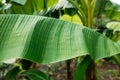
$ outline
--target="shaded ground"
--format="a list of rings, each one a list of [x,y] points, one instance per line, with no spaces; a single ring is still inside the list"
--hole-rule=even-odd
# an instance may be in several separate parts
[[[120,78],[119,67],[117,65],[110,62],[107,62],[103,60],[102,59],[99,63],[101,64],[98,64],[96,68],[97,72],[96,71],[97,75],[98,80],[120,80]],[[38,68],[41,69],[44,71],[46,71],[47,70],[50,75],[50,76],[52,79],[53,80],[67,80],[67,72],[65,62],[58,62],[60,63],[56,63],[51,65],[45,65]],[[72,64],[71,68],[74,69],[74,62],[72,62]]]
[[[120,80],[120,69],[117,65],[112,63],[113,62],[107,62],[103,60],[99,61],[97,61],[96,64],[97,64],[96,68],[97,72],[96,70],[97,79],[100,80]],[[35,67],[38,69],[39,69],[47,73],[48,73],[51,78],[51,80],[67,80],[67,71],[66,62],[64,61],[62,62],[60,62],[48,65],[41,65],[37,64]],[[0,67],[0,75],[1,74],[0,76],[2,76],[3,73],[1,73],[2,72],[4,71],[2,70],[6,70],[6,68],[8,69],[7,70],[8,72],[10,68],[8,68],[6,67],[9,67],[6,65],[4,65],[5,69],[2,69]],[[71,67],[71,71],[74,71],[75,67],[75,61],[72,61]],[[16,78],[18,79],[16,80],[22,80],[20,79]],[[1,80],[3,79],[0,78],[0,79]]]
[[[102,61],[102,65],[97,66],[98,74],[99,72],[98,76],[98,80],[120,80],[120,72],[118,71],[120,71],[118,66],[115,64],[109,62],[109,63],[105,61]]]

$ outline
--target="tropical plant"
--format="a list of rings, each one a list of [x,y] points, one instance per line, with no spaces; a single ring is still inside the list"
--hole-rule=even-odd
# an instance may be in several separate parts
[[[118,8],[117,4],[115,5],[108,0],[68,0],[66,4],[70,5],[69,7],[64,5],[61,6],[57,4],[50,8],[48,8],[57,2],[57,0],[39,0],[41,1],[33,0],[8,0],[7,4],[2,4],[1,11],[2,9],[1,13],[15,13],[13,14],[0,14],[0,62],[2,62],[9,59],[15,58],[19,58],[29,60],[37,63],[44,64],[54,63],[57,62],[74,58],[76,57],[83,56],[87,55],[83,60],[78,66],[75,71],[74,76],[74,80],[84,80],[84,76],[86,72],[86,70],[90,70],[92,71],[87,74],[86,79],[87,80],[95,80],[95,75],[90,73],[95,71],[91,67],[94,67],[94,60],[112,56],[119,53],[120,52],[120,48],[119,44],[116,43],[102,34],[94,30],[96,28],[103,27],[107,24],[106,23],[112,20],[119,20],[118,16],[117,14],[117,18],[116,15],[119,11],[119,10],[114,11],[108,8],[111,5]],[[28,76],[26,77],[32,80],[50,80],[50,78],[44,73],[40,71],[35,69],[31,70],[27,70],[23,66],[25,65],[21,64],[23,65],[18,64],[18,65],[8,72],[5,78],[5,80],[12,80],[18,75],[23,76],[21,77]],[[77,15],[77,18],[79,18],[81,22],[78,24],[76,24],[69,22],[52,18],[40,16],[33,15],[32,14],[45,15],[51,15],[52,17],[53,12],[57,10],[62,11],[60,12],[64,11],[65,14],[60,14],[57,18],[63,16],[62,19],[66,19],[66,17],[64,18],[64,15],[67,14],[71,16],[73,20],[74,15]],[[93,24],[93,20],[97,21],[102,20],[106,20],[105,23],[101,24]],[[111,17],[111,14],[104,17],[103,14],[104,13],[108,14],[110,11],[116,14]],[[101,2],[107,6],[95,5]],[[4,7],[11,3],[12,7],[11,5],[8,9]],[[106,26],[109,28],[112,23],[111,23]],[[25,14],[31,14],[31,15],[23,15]],[[27,64],[28,66],[27,68],[31,66]],[[107,16],[110,18],[108,20]],[[89,69],[88,66],[91,66]],[[104,9],[105,7],[105,10],[101,10]],[[58,3],[61,4],[63,3]],[[60,8],[62,7],[63,9]]]

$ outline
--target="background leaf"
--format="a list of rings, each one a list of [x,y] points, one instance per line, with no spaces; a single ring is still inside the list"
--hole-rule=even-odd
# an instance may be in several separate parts
[[[36,12],[49,7],[57,3],[58,0],[53,0],[55,1],[51,0],[27,0],[27,1],[25,5],[21,5],[14,3],[12,3],[11,13],[20,14],[32,14]]]
[[[120,22],[113,21],[108,23],[107,23],[106,27],[113,30],[118,31],[120,31]]]
[[[27,77],[31,80],[50,80],[50,77],[49,79],[48,75],[41,71],[36,69],[30,69],[32,70],[28,70],[22,73],[22,75]]]
[[[66,20],[65,21],[71,22],[82,25],[82,21],[80,19],[77,14],[73,16],[70,16],[66,14],[65,14],[59,18],[62,20]]]
[[[120,12],[120,5],[119,5],[115,3],[113,3],[109,1],[109,3],[108,1],[105,7],[106,15],[107,16],[113,20],[120,20],[120,14],[119,16]]]
[[[79,64],[75,70],[73,78],[73,80],[86,80],[84,79],[85,77],[85,73],[89,65],[92,61],[90,57],[88,56],[87,55],[81,63],[79,63]]]
[[[9,71],[6,75],[4,79],[5,80],[14,80],[16,76],[17,76],[20,71],[19,67],[15,67]]]
[[[24,4],[28,1],[26,0],[12,0],[10,1],[15,2],[21,5],[26,5]]]

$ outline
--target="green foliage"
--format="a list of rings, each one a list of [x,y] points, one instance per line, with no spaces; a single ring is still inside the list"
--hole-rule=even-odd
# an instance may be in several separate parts
[[[74,73],[74,80],[85,80],[85,75],[84,77],[87,67],[89,67],[89,65],[92,61],[90,57],[88,56],[87,55],[81,63],[80,62],[76,69]]]
[[[12,0],[10,1],[15,2],[21,5],[26,5],[24,4],[28,1],[26,0]]]
[[[15,67],[9,71],[6,75],[4,79],[5,80],[14,80],[16,76],[17,76],[20,71],[19,67]]]
[[[67,8],[69,9],[65,9],[65,13],[71,16],[74,16],[76,13],[76,9],[74,8]]]
[[[120,14],[119,16],[120,12],[120,5],[116,4],[117,3],[107,2],[106,6],[105,7],[106,15],[112,19],[113,20],[120,20]]]
[[[0,7],[4,6],[3,5],[2,0],[0,0]]]
[[[113,30],[118,31],[120,31],[120,22],[114,21],[107,23],[106,27]]]
[[[18,2],[16,3],[13,3],[12,4],[11,13],[18,14],[32,14],[36,12],[49,7],[55,4],[55,2],[56,4],[58,0],[53,0],[55,1],[51,0],[27,0],[26,4],[25,1],[23,0],[25,2],[20,1],[22,0],[15,1],[17,0],[14,0],[14,2]],[[23,4],[25,3],[25,5],[20,5],[19,4]],[[17,3],[20,3],[18,4]]]
[[[95,13],[94,11],[95,16],[100,16],[98,15],[104,14],[105,11],[104,11],[106,3],[109,1],[107,0],[97,0],[95,8]]]
[[[63,20],[77,24],[83,25],[82,24],[82,22],[76,13],[74,16],[70,16],[66,14],[63,15],[59,18],[62,20]]]
[[[110,18],[112,20],[120,20],[120,6],[114,3],[112,3],[108,0],[91,0],[93,1],[87,0],[63,0],[58,4],[56,4],[58,0],[7,0],[7,2],[11,2],[12,6],[9,10],[10,10],[10,13],[14,13],[14,15],[4,15],[0,15],[0,62],[1,62],[8,59],[15,58],[20,58],[29,60],[34,62],[43,63],[51,63],[65,60],[80,56],[86,55],[90,55],[90,57],[85,58],[79,65],[75,72],[74,76],[74,80],[83,80],[85,72],[88,66],[91,61],[91,57],[93,59],[100,59],[105,57],[109,57],[116,54],[120,52],[120,46],[116,43],[104,36],[98,33],[97,32],[80,25],[69,23],[74,22],[80,24],[86,25],[86,27],[88,27],[92,28],[92,23],[93,17],[97,16],[97,18],[95,19],[101,18],[101,14],[107,13],[106,14],[106,16]],[[28,70],[22,73],[22,75],[23,75],[32,80],[50,80],[46,74],[38,70]],[[6,74],[5,80],[12,80],[19,74],[21,74],[19,68],[15,67]],[[40,11],[41,16],[42,15],[48,15],[52,17],[63,19],[71,22],[67,22],[64,21],[51,18],[38,16],[22,15],[15,15],[16,14],[35,14]],[[115,30],[119,30],[119,22],[111,22],[107,24],[107,28]],[[30,69],[27,67],[30,67],[32,63],[30,61],[30,66],[29,64],[25,62],[22,66],[23,69]],[[2,7],[0,13],[5,10],[4,4],[0,1],[0,6]],[[101,26],[105,26],[108,21],[106,21],[99,19],[103,21],[104,25]],[[114,57],[115,61],[119,61],[118,57]],[[64,11],[64,15],[60,13],[61,9]],[[111,39],[113,39],[113,35]],[[50,8],[48,7],[53,6]],[[95,14],[94,12],[95,9]]]
[[[49,63],[56,62],[64,60],[73,58],[79,56],[85,55],[89,55],[94,59],[98,59],[111,56],[120,52],[120,48],[119,45],[118,45],[106,37],[90,29],[86,28],[83,26],[78,25],[63,21],[51,18],[44,17],[38,16],[18,15],[0,15],[0,21],[1,19],[0,26],[1,24],[0,31],[0,55],[0,61],[9,60],[7,59],[16,58],[22,58],[30,60],[35,62],[42,63]]]
[[[30,80],[50,80],[50,79],[47,74],[39,70],[35,69],[30,69],[32,70],[28,70],[22,73],[21,75],[24,76],[28,77]]]
[[[47,74],[39,70],[33,69],[21,71],[19,67],[15,67],[9,71],[6,75],[4,79],[5,80],[13,80],[17,77],[22,76],[20,77],[26,78],[32,80],[50,80],[50,79]]]

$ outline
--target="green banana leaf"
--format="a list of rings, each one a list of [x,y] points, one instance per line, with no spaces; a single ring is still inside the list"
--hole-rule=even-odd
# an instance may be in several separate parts
[[[48,8],[48,9],[44,9],[39,12],[36,13],[43,16],[47,15],[48,13],[51,13],[54,12],[55,10],[64,10],[64,9],[71,9],[71,8],[73,9],[75,7],[70,3],[67,0],[59,0],[59,2],[51,7]],[[69,12],[69,14],[72,14]],[[74,9],[75,10],[75,9]],[[72,10],[73,11],[73,10]]]
[[[119,31],[120,31],[120,22],[114,21],[107,23],[106,27],[112,30]]]
[[[92,61],[90,57],[88,56],[87,55],[81,63],[79,63],[79,64],[75,70],[73,78],[73,80],[86,80],[84,79],[85,77],[85,73],[88,67]]]
[[[67,15],[69,14],[65,14],[61,16],[60,15],[60,19],[65,21],[72,22],[73,23],[82,25],[82,22],[77,14],[76,14],[73,16]]]
[[[104,14],[105,11],[104,11],[106,3],[109,1],[107,0],[96,0],[96,4],[94,14],[94,16],[98,16],[99,15]]]
[[[2,0],[0,0],[0,10],[3,5]]]
[[[11,13],[18,14],[34,14],[36,12],[49,7],[57,3],[59,1],[57,0],[26,0],[28,1],[24,4],[26,5],[19,5],[22,4],[23,4],[22,1],[19,2],[20,4],[18,4],[18,0],[16,4],[15,2],[13,4],[12,2]],[[14,1],[15,1],[15,0],[14,0]]]
[[[110,19],[115,20],[120,20],[120,5],[119,5],[115,3],[113,3],[109,1],[109,3],[108,1],[105,7],[106,17],[107,15]]]
[[[50,77],[49,79],[48,75],[41,71],[36,69],[30,69],[32,70],[28,70],[22,73],[21,75],[28,77],[30,80],[50,80]]]
[[[16,76],[17,76],[20,71],[19,67],[15,67],[9,71],[4,78],[4,80],[14,80]]]
[[[120,46],[116,43],[109,39],[103,35],[95,31],[80,25],[75,24],[52,18],[44,17],[40,16],[24,15],[16,15],[14,14],[8,15],[2,14],[4,15],[0,15],[0,62],[10,59],[15,58],[21,58],[25,59],[39,63],[51,63],[65,60],[73,58],[80,56],[86,55],[90,55],[92,58],[93,59],[98,59],[111,56],[116,54],[120,52]]]
[[[12,0],[10,1],[15,2],[21,5],[26,5],[24,4],[28,1],[26,0]]]

